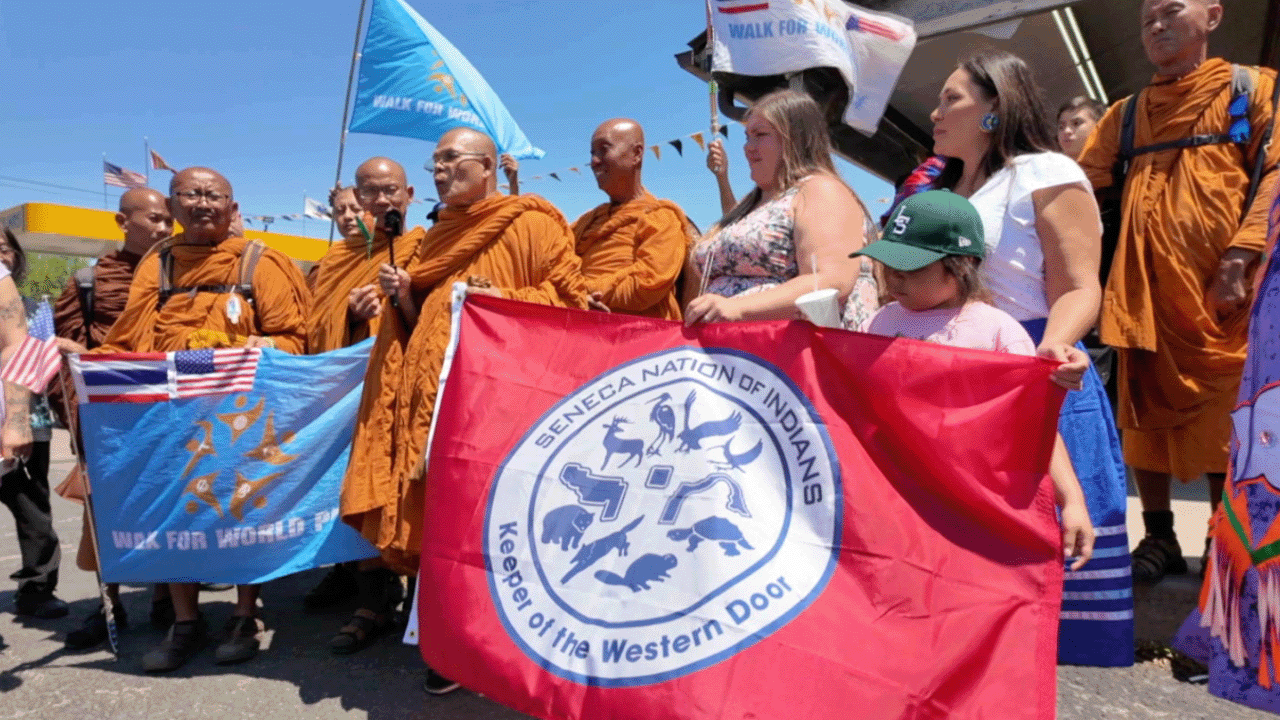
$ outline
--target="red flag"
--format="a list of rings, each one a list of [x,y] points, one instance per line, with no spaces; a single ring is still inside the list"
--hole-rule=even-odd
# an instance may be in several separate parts
[[[459,342],[436,416],[426,489],[419,604],[423,658],[438,672],[522,712],[549,719],[873,718],[1047,720],[1055,715],[1055,659],[1063,564],[1047,468],[1063,392],[1050,384],[1047,361],[818,328],[800,321],[695,326],[474,297],[462,306]]]

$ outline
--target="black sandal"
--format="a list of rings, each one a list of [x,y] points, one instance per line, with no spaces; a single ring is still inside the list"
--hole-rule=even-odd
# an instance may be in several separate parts
[[[349,655],[367,647],[375,640],[387,632],[394,625],[388,615],[380,615],[364,608],[356,610],[349,620],[328,643],[332,653],[338,655]]]
[[[1176,538],[1162,538],[1146,536],[1132,552],[1132,575],[1134,583],[1156,584],[1168,574],[1184,574],[1188,572],[1188,566],[1178,542]]]

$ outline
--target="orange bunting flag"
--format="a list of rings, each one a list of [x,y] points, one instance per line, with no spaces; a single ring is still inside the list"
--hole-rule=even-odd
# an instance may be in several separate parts
[[[661,150],[659,145],[654,145],[649,148],[654,152],[655,158],[660,160],[660,154]]]
[[[702,151],[706,150],[705,140],[702,132],[696,132],[690,135],[690,136]]]
[[[578,167],[572,167],[568,169],[575,173],[581,174],[580,168]]]

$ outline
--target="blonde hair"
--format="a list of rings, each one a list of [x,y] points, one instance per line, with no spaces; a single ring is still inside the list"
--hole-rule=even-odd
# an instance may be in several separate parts
[[[746,113],[743,123],[759,113],[778,133],[782,153],[775,177],[776,186],[785,192],[805,177],[816,174],[826,174],[839,180],[848,187],[836,170],[831,157],[832,148],[827,123],[820,107],[809,95],[791,90],[778,90],[761,97]],[[745,216],[758,205],[764,192],[757,186],[715,224],[713,229],[727,227]],[[850,193],[857,197],[850,187]]]

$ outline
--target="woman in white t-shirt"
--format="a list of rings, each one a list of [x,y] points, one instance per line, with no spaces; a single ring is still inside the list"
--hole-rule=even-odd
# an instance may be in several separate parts
[[[967,198],[980,211],[988,254],[981,268],[994,305],[1020,321],[1036,341],[1040,355],[1064,360],[1097,320],[1102,294],[1098,274],[1102,231],[1098,208],[1085,175],[1072,159],[1056,151],[1053,127],[1028,66],[1018,57],[999,51],[983,51],[962,60],[945,82],[933,113],[935,152],[947,160],[932,188],[951,190]],[[1082,390],[1069,393],[1059,425],[1083,488],[1098,535],[1095,557],[1079,573],[1067,572],[1061,621],[1059,659],[1066,663],[1109,666],[1133,664],[1132,594],[1125,517],[1126,488],[1123,462],[1110,406],[1096,371],[1090,367]]]

